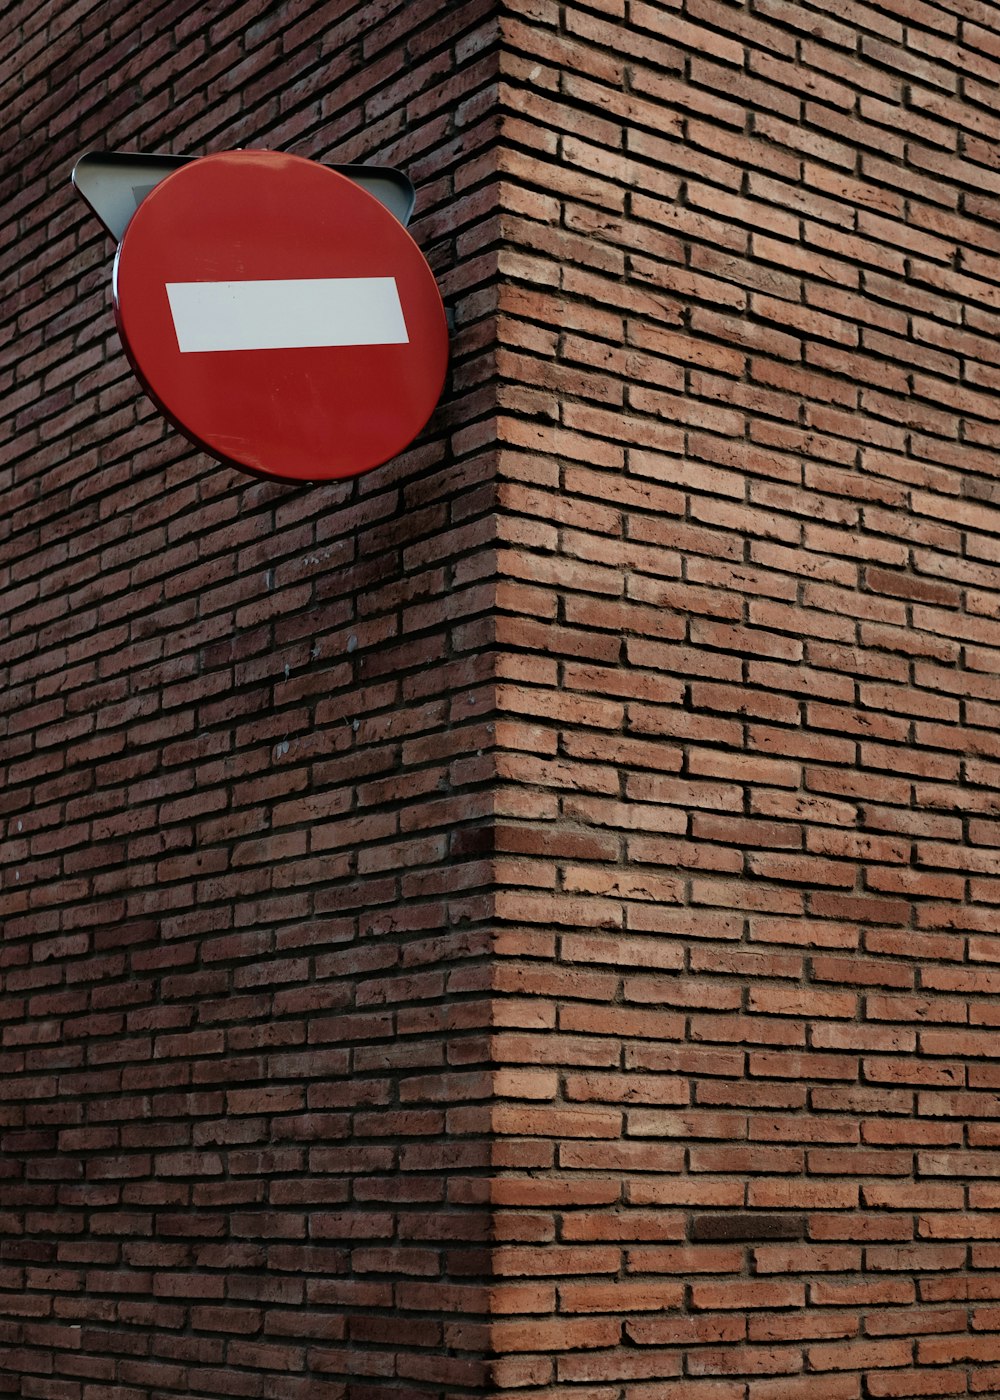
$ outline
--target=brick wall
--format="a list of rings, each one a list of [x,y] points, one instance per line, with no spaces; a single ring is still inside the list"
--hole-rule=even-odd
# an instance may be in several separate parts
[[[498,886],[494,1343],[498,1384],[518,1394],[609,1400],[854,1400],[864,1397],[1000,1395],[1000,925],[1000,583],[1000,397],[1000,175],[1000,9],[977,1],[572,3],[525,0],[505,24],[506,202],[512,213],[500,292],[500,493]]]
[[[0,950],[0,1394],[40,1400],[381,1400],[500,1392],[527,1400],[836,1400],[1000,1394],[1000,1065],[998,553],[1000,11],[985,2],[543,0],[212,6],[14,0],[2,14],[0,663],[3,928]],[[405,456],[365,477],[313,491],[255,483],[192,452],[136,392],[109,317],[110,244],[68,188],[68,167],[88,147],[207,151],[255,143],[328,160],[384,159],[405,169],[421,192],[415,229],[456,317],[450,387],[427,431]]]
[[[493,156],[497,26],[488,3],[217,5],[87,2],[8,4],[0,17],[2,168],[2,671],[3,931],[0,962],[0,1395],[49,1400],[218,1400],[218,1396],[309,1400],[464,1391],[481,1382],[486,1264],[488,871],[480,853],[490,808],[492,447]],[[203,152],[246,144],[287,149],[325,161],[383,160],[406,169],[421,193],[415,230],[457,319],[449,390],[429,429],[405,456],[360,480],[309,490],[255,482],[196,453],[143,400],[124,360],[109,311],[112,245],[69,186],[70,166],[88,148]]]

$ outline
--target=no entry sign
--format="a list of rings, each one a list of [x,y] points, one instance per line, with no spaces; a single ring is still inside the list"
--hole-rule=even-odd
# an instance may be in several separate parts
[[[126,353],[150,397],[181,430],[212,455],[258,474],[285,480],[318,481],[353,475],[384,462],[404,449],[425,425],[440,395],[448,359],[445,313],[432,273],[410,235],[379,201],[336,171],[295,156],[259,151],[234,151],[206,157],[177,168],[151,191],[128,223],[115,260],[114,311]]]

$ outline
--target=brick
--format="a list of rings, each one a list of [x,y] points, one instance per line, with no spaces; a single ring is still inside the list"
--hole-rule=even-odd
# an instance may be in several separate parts
[[[683,1286],[679,1283],[671,1285],[662,1283],[642,1284],[617,1282],[613,1284],[568,1283],[558,1288],[561,1311],[572,1313],[617,1313],[623,1311],[658,1311],[680,1307],[683,1300]]]

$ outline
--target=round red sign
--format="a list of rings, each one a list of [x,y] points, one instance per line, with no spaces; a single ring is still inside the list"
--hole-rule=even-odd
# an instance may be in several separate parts
[[[114,265],[114,312],[127,355],[150,397],[184,433],[216,458],[269,478],[310,482],[355,475],[386,461],[408,446],[425,424],[440,397],[449,345],[444,310],[431,269],[404,228],[380,202],[340,173],[300,157],[264,151],[235,151],[205,157],[175,170],[145,197],[126,228]]]

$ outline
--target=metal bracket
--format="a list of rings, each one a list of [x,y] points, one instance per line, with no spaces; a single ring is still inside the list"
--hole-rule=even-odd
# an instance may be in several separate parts
[[[133,214],[150,191],[177,168],[197,157],[121,152],[88,152],[79,158],[72,172],[73,185],[109,234],[119,243]],[[405,228],[415,207],[415,190],[408,178],[391,166],[348,164],[329,167],[352,180],[381,202]]]

